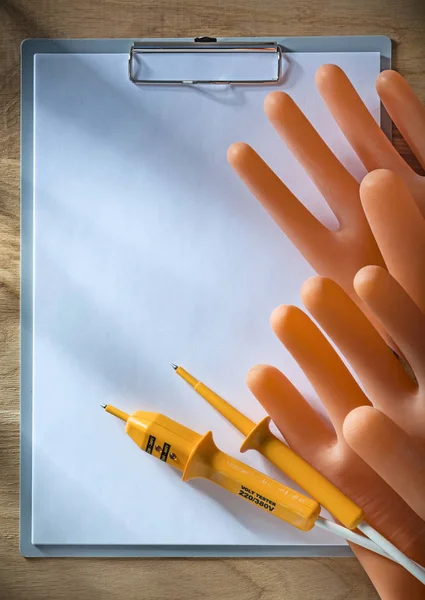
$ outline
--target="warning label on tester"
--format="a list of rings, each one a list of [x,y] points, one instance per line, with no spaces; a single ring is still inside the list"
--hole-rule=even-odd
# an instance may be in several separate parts
[[[239,494],[243,498],[269,511],[269,512],[273,512],[276,506],[276,503],[252,490],[242,485]]]
[[[150,454],[152,454],[154,447],[156,439],[154,436],[150,435],[147,443],[145,451]]]
[[[166,462],[167,460],[170,449],[170,444],[169,444],[165,442],[163,446],[162,452],[160,458],[160,460]]]

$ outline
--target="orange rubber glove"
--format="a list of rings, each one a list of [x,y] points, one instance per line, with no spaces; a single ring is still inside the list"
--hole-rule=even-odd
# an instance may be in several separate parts
[[[409,435],[425,444],[425,221],[407,188],[398,177],[389,171],[380,170],[367,175],[361,186],[362,203],[376,239],[384,255],[389,272],[379,267],[371,266],[364,267],[355,277],[354,286],[359,296],[399,347],[414,373],[417,384],[412,378],[359,310],[333,281],[318,276],[305,283],[301,292],[304,305],[334,342],[356,372],[373,404],[401,426]]]
[[[278,369],[267,366],[256,367],[248,374],[248,385],[275,422],[290,446],[338,486],[364,509],[367,521],[420,564],[425,564],[425,523],[422,519],[424,502],[420,492],[424,479],[423,455],[425,444],[425,310],[425,280],[425,223],[408,189],[392,172],[379,171],[367,175],[361,187],[362,203],[373,231],[392,276],[382,267],[367,266],[356,275],[355,287],[359,295],[401,349],[415,375],[414,381],[357,306],[337,284],[328,278],[315,277],[305,283],[302,290],[303,303],[349,361],[373,403],[381,412],[375,410],[338,355],[314,323],[299,308],[283,306],[273,311],[272,322],[274,331],[300,365],[326,407],[334,429],[326,424]],[[381,596],[390,599],[425,597],[425,588],[398,566],[368,552],[352,546]],[[406,436],[409,442],[400,450]],[[382,432],[392,436],[381,438]]]
[[[339,231],[329,231],[308,211],[250,146],[240,143],[233,144],[228,151],[228,161],[276,222],[318,273],[332,278],[365,310],[353,287],[354,274],[362,267],[371,264],[385,266],[362,209],[359,196],[359,184],[341,164],[291,98],[284,92],[272,92],[266,97],[264,109],[269,119],[288,147],[321,192],[340,223]],[[316,82],[319,90],[342,131],[368,169],[383,167],[394,169],[406,181],[420,208],[425,215],[425,178],[418,175],[403,161],[372,117],[343,71],[335,65],[324,65],[317,71]],[[401,76],[394,72],[388,71],[380,74],[377,81],[377,90],[388,111],[425,168],[425,109]]]
[[[380,407],[384,412],[369,407],[357,408],[347,416],[344,425],[344,437],[351,447],[425,520],[425,234],[425,222],[419,216],[417,207],[398,178],[389,172],[378,171],[369,175],[362,184],[362,202],[378,243],[386,259],[391,275],[374,267],[366,267],[356,275],[355,284],[356,291],[398,343],[414,373],[415,385],[406,380],[406,387],[399,387],[392,378],[396,372],[392,369],[388,372],[381,369],[379,359],[384,354],[378,351],[375,355],[370,369],[366,367],[367,357],[361,351],[361,341],[353,330],[348,346],[339,339],[338,344],[357,372],[375,405]],[[318,294],[319,305],[327,301]],[[377,357],[378,362],[377,369],[373,369]],[[328,328],[328,333],[337,341]],[[372,355],[368,347],[366,354]],[[391,415],[393,422],[386,414]]]
[[[390,485],[421,518],[425,520],[425,448],[410,436],[399,426],[383,413],[376,408],[363,406],[355,409],[349,413],[344,422],[343,429],[344,438],[353,450],[383,479]]]
[[[322,96],[338,125],[368,171],[384,168],[395,172],[407,185],[422,213],[425,218],[425,177],[415,173],[397,152],[366,108],[343,71],[334,65],[324,65],[316,72],[316,84]],[[403,77],[395,71],[389,70],[383,72],[377,77],[376,88],[379,96],[388,113],[425,170],[425,108]]]

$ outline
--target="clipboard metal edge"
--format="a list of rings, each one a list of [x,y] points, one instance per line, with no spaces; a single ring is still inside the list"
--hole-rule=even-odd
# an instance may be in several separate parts
[[[270,84],[275,84],[279,82],[281,75],[282,54],[283,50],[277,42],[164,42],[134,42],[130,49],[128,64],[128,75],[131,82],[137,85],[194,85],[198,84],[219,85],[242,85],[255,84],[259,85]],[[257,79],[249,80],[180,80],[176,79],[168,80],[163,79],[159,80],[149,80],[137,78],[134,73],[133,64],[135,56],[142,54],[165,53],[171,54],[180,53],[276,53],[277,57],[276,77],[262,80]]]
[[[21,280],[20,309],[21,338],[20,357],[20,437],[19,552],[26,558],[79,557],[176,557],[180,558],[199,557],[296,557],[354,557],[348,546],[324,544],[300,545],[199,546],[179,545],[83,545],[60,544],[48,546],[32,544],[32,455],[33,433],[32,423],[33,411],[33,311],[32,306],[33,282],[33,212],[34,110],[33,104],[35,59],[36,54],[66,54],[71,53],[128,54],[135,39],[61,39],[27,38],[21,44],[21,249]],[[280,35],[261,39],[279,44],[283,53],[328,52],[379,52],[382,70],[391,68],[392,41],[389,37],[381,35],[347,36],[307,36],[289,37]],[[381,125],[387,137],[391,140],[391,121],[385,109],[381,106]],[[218,38],[218,42],[254,44],[258,39],[254,37],[237,38]],[[162,44],[177,42],[175,38],[161,38]],[[158,43],[158,38],[146,38],[140,42]],[[181,40],[193,44],[193,37]]]

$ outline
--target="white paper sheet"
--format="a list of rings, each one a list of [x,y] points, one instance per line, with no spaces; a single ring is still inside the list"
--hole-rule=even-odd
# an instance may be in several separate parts
[[[301,533],[206,482],[181,483],[178,473],[141,451],[124,432],[123,423],[102,411],[100,403],[111,403],[130,413],[138,408],[161,412],[202,434],[212,429],[218,447],[236,456],[243,438],[173,372],[169,362],[179,363],[257,421],[265,414],[245,386],[245,372],[256,363],[271,363],[282,369],[313,404],[319,403],[303,374],[274,336],[268,323],[271,310],[281,303],[299,304],[299,286],[314,273],[226,163],[226,150],[231,142],[242,140],[253,145],[300,199],[330,227],[336,222],[315,187],[283,145],[261,109],[268,87],[137,87],[127,80],[127,55],[42,55],[36,56],[35,95],[35,182],[33,444],[33,544],[154,544],[233,545],[338,544],[339,540],[323,532]],[[334,151],[358,178],[364,170],[334,123],[313,84],[314,73],[322,63],[333,62],[344,68],[375,118],[379,119],[379,103],[374,86],[380,59],[378,53],[291,54],[286,63],[287,74],[280,88],[290,93]],[[242,456],[244,461],[275,476],[281,475],[252,451]]]

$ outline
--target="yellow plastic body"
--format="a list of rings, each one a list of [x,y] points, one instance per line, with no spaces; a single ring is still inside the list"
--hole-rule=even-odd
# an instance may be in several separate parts
[[[339,521],[346,527],[352,530],[363,520],[364,516],[363,510],[359,507],[326,478],[273,434],[269,428],[270,418],[265,418],[257,425],[222,398],[187,372],[181,366],[175,371],[186,381],[206,400],[239,430],[246,436],[241,448],[241,453],[251,449],[257,450],[275,466],[283,472],[322,505]]]
[[[315,501],[289,488],[219,450],[213,440],[211,431],[203,436],[158,413],[136,411],[126,419],[126,432],[141,449],[184,473],[181,478],[185,481],[196,478],[205,478],[234,494],[264,511],[304,531],[308,531],[313,527],[320,512],[320,505]],[[121,418],[126,414],[108,405],[105,410]]]
[[[257,450],[276,467],[282,471],[322,505],[339,521],[346,527],[351,530],[355,529],[364,518],[363,510],[358,506],[325,477],[274,435],[269,428],[271,418],[267,417],[254,426],[241,446],[241,452],[251,449]]]
[[[125,431],[141,449],[164,462],[169,464],[178,470],[183,472],[189,460],[192,450],[201,440],[202,436],[191,430],[181,425],[161,414],[141,411],[136,411],[128,418]]]

